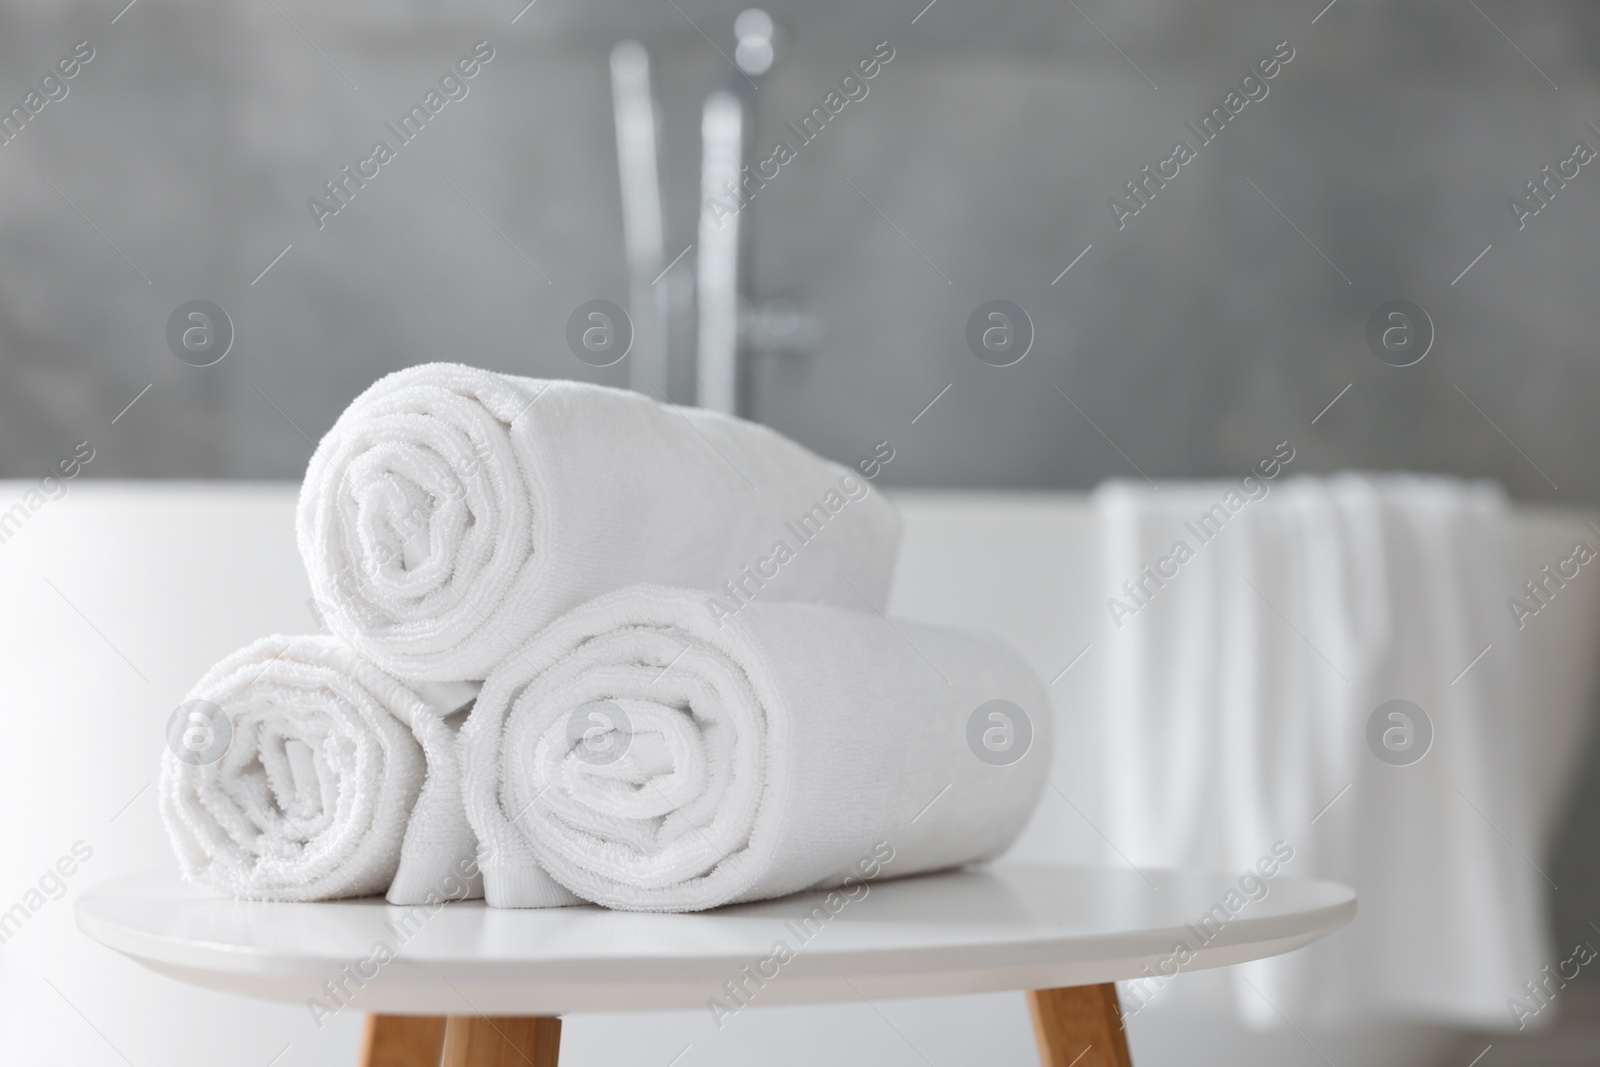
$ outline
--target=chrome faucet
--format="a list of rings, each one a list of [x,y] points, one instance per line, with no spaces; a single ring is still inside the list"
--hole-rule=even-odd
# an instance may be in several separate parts
[[[695,357],[695,399],[698,406],[733,414],[749,412],[749,353],[793,354],[811,352],[821,337],[820,323],[787,300],[759,301],[752,295],[748,262],[752,233],[739,190],[744,167],[754,161],[750,148],[757,80],[772,70],[777,32],[769,15],[758,9],[747,9],[736,18],[734,60],[742,75],[731,87],[717,90],[706,99],[702,114],[702,144],[696,253],[697,339]],[[635,322],[631,387],[665,398],[673,306],[667,287],[656,285],[672,264],[665,262],[665,230],[658,160],[659,108],[650,90],[649,59],[639,42],[623,41],[612,50],[611,64],[625,241]],[[731,195],[734,211],[711,211],[711,203],[728,203]]]
[[[664,265],[665,229],[658,156],[659,109],[650,87],[649,56],[638,41],[626,40],[613,47],[610,58],[625,250],[629,279],[629,301],[634,319],[629,384],[635,391],[667,397],[669,361],[668,330],[670,312],[666,290],[655,286]]]

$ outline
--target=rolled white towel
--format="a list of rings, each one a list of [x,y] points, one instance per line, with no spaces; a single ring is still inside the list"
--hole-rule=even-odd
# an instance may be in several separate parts
[[[163,755],[158,805],[186,878],[207,883],[243,898],[290,901],[326,900],[388,891],[391,903],[414,904],[437,897],[464,897],[482,893],[475,862],[476,843],[462,809],[456,723],[446,716],[471,700],[477,686],[433,685],[422,694],[402,684],[329,635],[266,637],[218,662],[190,691]]]
[[[704,592],[641,586],[612,593],[567,614],[489,677],[462,735],[467,813],[480,840],[486,897],[492,906],[528,907],[562,903],[557,883],[583,899],[630,911],[689,911],[837,884],[867,868],[896,877],[994,857],[1020,833],[1042,789],[1051,752],[1048,697],[1018,655],[997,640],[818,605],[755,602],[730,620],[713,617]]]
[[[891,505],[863,479],[759,425],[710,412],[664,405],[640,394],[580,383],[512,377],[458,364],[429,364],[389,374],[356,399],[323,438],[308,467],[296,514],[299,549],[331,629],[382,666],[405,679],[479,679],[561,613],[615,588],[643,581],[717,590],[731,614],[753,597],[821,601],[867,609],[884,606],[898,543],[900,522]]]

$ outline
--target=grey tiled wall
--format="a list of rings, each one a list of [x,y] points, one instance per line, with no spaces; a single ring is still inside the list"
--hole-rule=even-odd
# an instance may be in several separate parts
[[[751,204],[757,289],[817,316],[825,337],[812,355],[754,357],[753,415],[845,461],[888,438],[898,449],[886,480],[914,484],[1081,487],[1138,469],[1155,479],[1239,471],[1283,438],[1296,442],[1305,470],[1401,466],[1495,476],[1523,497],[1599,497],[1591,284],[1599,175],[1586,168],[1519,232],[1506,200],[1583,138],[1600,148],[1595,55],[1600,16],[1587,4],[1335,3],[1233,2],[847,4],[773,4],[786,37],[758,93],[760,144],[774,140],[880,40],[896,57]],[[0,13],[0,99],[9,107],[81,39],[96,55],[0,156],[0,475],[30,475],[89,438],[95,475],[294,477],[345,401],[382,371],[436,358],[622,384],[627,366],[593,370],[567,352],[561,333],[571,308],[597,295],[626,302],[606,54],[616,39],[637,35],[651,48],[663,101],[670,255],[695,240],[699,102],[738,76],[726,60],[737,3],[541,0],[514,21],[522,3],[305,4],[141,0],[118,16],[122,4],[12,5]],[[305,204],[480,39],[496,51],[469,89],[319,231]],[[1120,232],[1107,201],[1178,139],[1283,39],[1296,57]],[[1022,305],[1037,329],[1033,351],[1014,367],[987,367],[966,349],[965,322],[978,303],[998,296]],[[1368,313],[1395,296],[1423,305],[1438,329],[1432,352],[1409,369],[1380,364],[1363,340]],[[167,316],[194,297],[222,304],[237,328],[233,351],[211,368],[184,366],[166,348]],[[680,334],[675,392],[688,389],[688,336]],[[693,250],[663,285],[692,275]]]

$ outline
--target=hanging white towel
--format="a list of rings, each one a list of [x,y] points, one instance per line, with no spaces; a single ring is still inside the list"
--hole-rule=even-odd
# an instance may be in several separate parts
[[[1130,982],[1123,999],[1135,1009],[1159,999],[1205,1011],[1226,995],[1252,1024],[1280,1026],[1282,1015],[1306,1023],[1400,1016],[1499,1028],[1512,1022],[1507,1004],[1545,964],[1544,896],[1536,838],[1521,784],[1528,777],[1517,728],[1521,645],[1504,604],[1519,589],[1510,569],[1508,507],[1497,487],[1427,476],[1344,476],[1151,488],[1111,483],[1095,493],[1103,549],[1108,662],[1105,693],[1108,836],[1136,865],[1199,867],[1245,875],[1271,892],[1257,865],[1276,848],[1292,859],[1264,865],[1275,872],[1335,879],[1357,887],[1361,913],[1352,927],[1305,951],[1232,969],[1220,978]]]
[[[163,754],[159,807],[186,878],[214,885],[242,898],[293,901],[323,900],[385,892],[396,905],[481,895],[474,839],[462,808],[455,712],[472,702],[475,684],[432,684],[422,694],[401,684],[329,635],[266,637],[218,662],[193,688],[185,701],[200,737],[191,746],[203,764],[178,758],[184,742],[175,740]]]
[[[710,610],[705,592],[639,586],[602,597],[562,617],[488,679],[463,734],[467,812],[481,840],[486,895],[491,906],[529,907],[571,902],[558,888],[616,909],[685,912],[865,879],[912,874],[996,856],[1019,834],[1042,789],[1051,749],[1049,705],[1039,684],[1015,651],[993,639],[820,605],[755,602],[729,620]]]
[[[751,598],[829,602],[870,611],[884,606],[899,538],[899,520],[891,505],[864,480],[764,427],[709,411],[668,406],[640,394],[576,382],[512,377],[458,364],[428,364],[385,376],[352,402],[319,444],[308,468],[296,514],[299,549],[331,630],[402,679],[479,679],[558,614],[607,591],[645,581],[714,590],[732,612]]]

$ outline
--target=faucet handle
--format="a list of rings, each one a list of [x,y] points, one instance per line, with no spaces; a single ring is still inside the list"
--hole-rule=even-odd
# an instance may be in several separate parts
[[[775,26],[770,16],[761,9],[751,8],[740,13],[735,19],[734,29],[737,40],[734,56],[737,65],[747,76],[758,77],[768,72],[773,64],[774,52]]]
[[[751,352],[789,357],[813,354],[820,346],[825,330],[822,319],[803,310],[792,301],[782,298],[772,298],[752,304],[742,304],[739,319],[739,335],[741,341]]]

